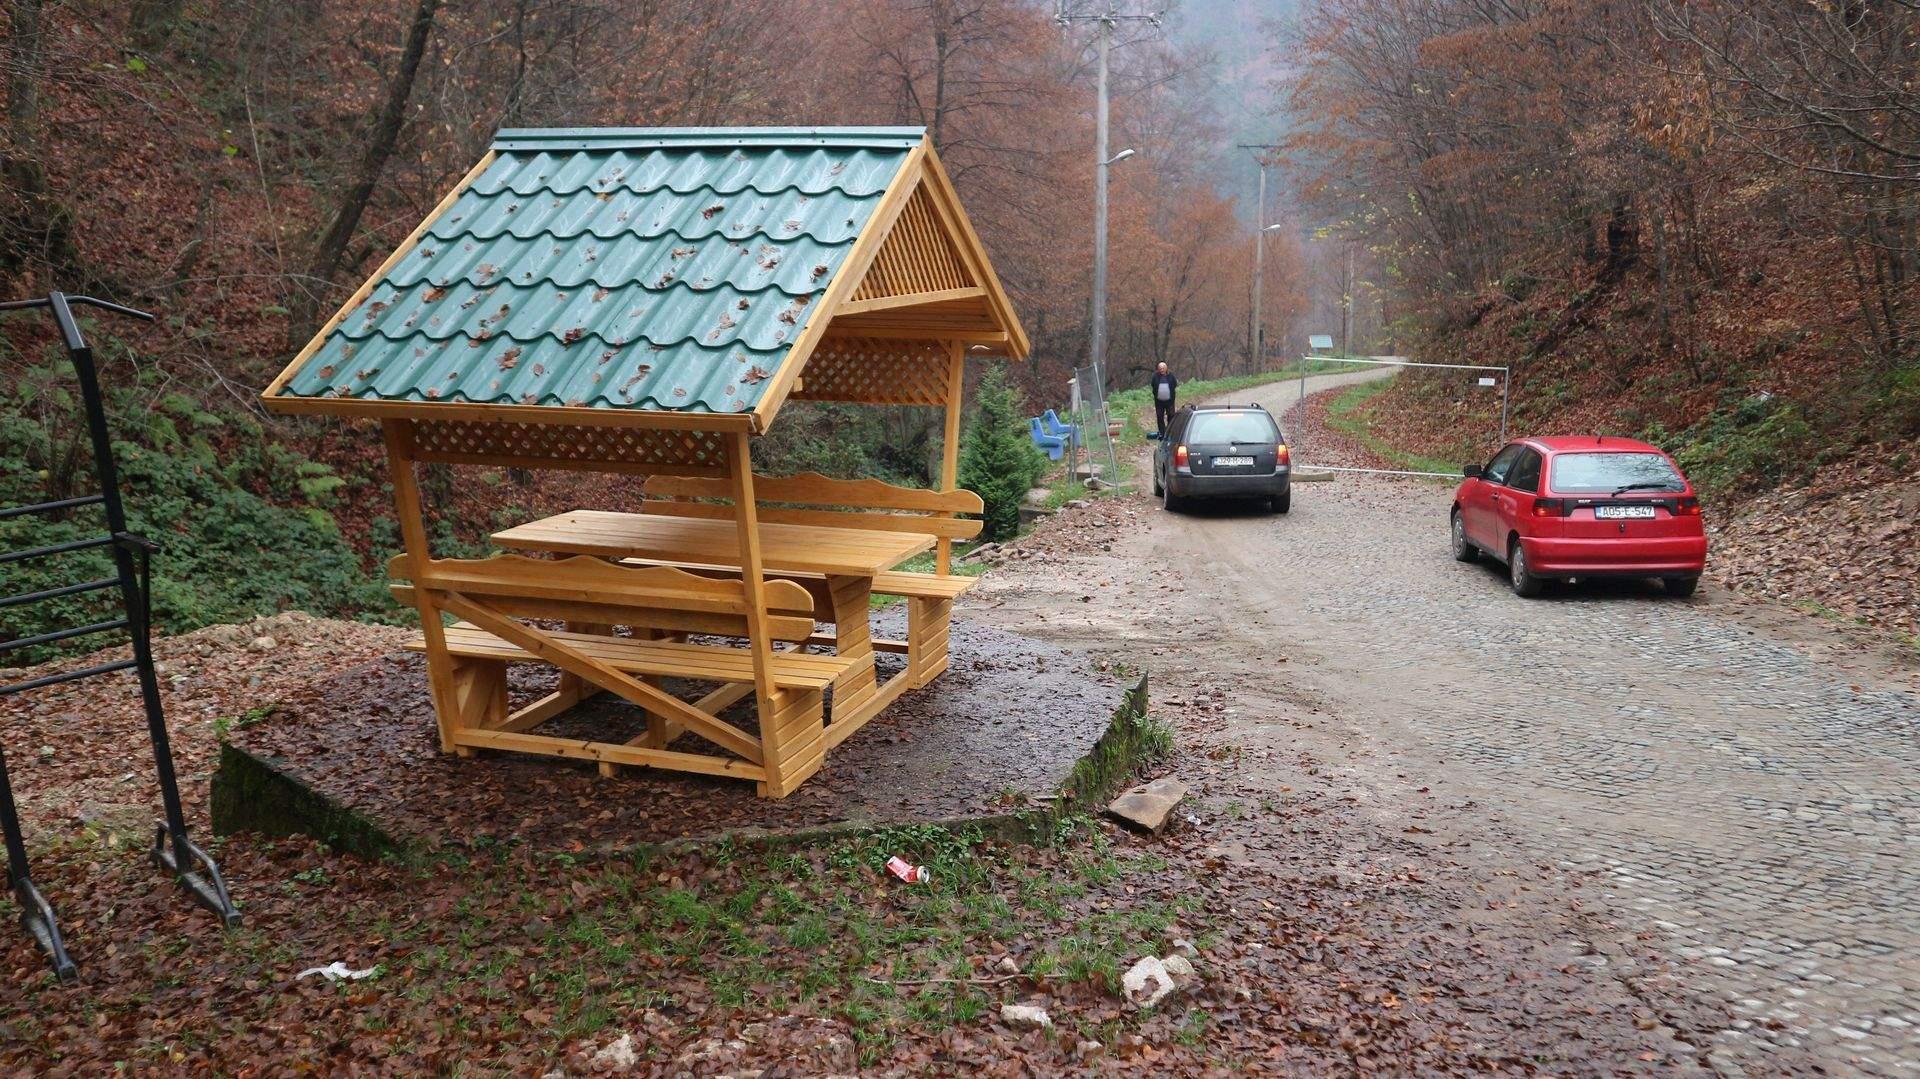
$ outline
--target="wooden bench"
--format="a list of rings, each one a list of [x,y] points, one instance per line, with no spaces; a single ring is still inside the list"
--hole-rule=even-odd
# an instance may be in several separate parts
[[[390,576],[413,583],[392,586],[397,599],[423,609],[423,635],[409,647],[443,657],[449,668],[433,679],[444,745],[459,753],[487,747],[598,761],[604,774],[623,764],[752,777],[773,797],[788,793],[820,767],[827,747],[823,703],[826,691],[872,678],[872,658],[809,654],[798,649],[815,630],[813,595],[794,581],[766,581],[764,626],[771,637],[797,646],[770,653],[767,673],[772,685],[772,720],[757,737],[717,717],[719,712],[755,692],[758,678],[752,651],[685,642],[686,633],[744,636],[748,633],[748,599],[743,583],[664,567],[628,567],[585,556],[550,561],[507,555],[481,560],[432,560],[417,575],[405,555],[390,563]],[[624,744],[537,735],[532,730],[599,692],[613,692],[646,710],[647,730]],[[518,710],[508,710],[505,670],[513,662],[545,662],[562,671],[558,690]],[[720,684],[697,701],[686,702],[660,688],[663,678]],[[699,736],[739,758],[667,750],[681,732]],[[567,625],[558,631],[526,625],[519,618],[555,619]],[[449,628],[437,625],[441,609],[466,620]],[[614,626],[630,626],[634,637],[615,636]]]
[[[947,669],[949,661],[949,630],[953,601],[975,584],[974,578],[950,575],[952,541],[979,536],[983,523],[955,515],[983,513],[983,501],[971,490],[939,491],[894,486],[877,480],[837,480],[811,472],[782,477],[754,477],[759,519],[764,522],[923,533],[938,536],[937,573],[929,574],[895,570],[874,575],[871,592],[904,597],[908,602],[907,641],[874,640],[874,648],[908,656],[905,688],[918,688],[931,682]],[[647,484],[647,512],[726,519],[732,513],[729,506],[686,499],[723,499],[728,493],[725,482],[691,477],[654,476]],[[818,610],[834,609],[822,574],[778,573],[769,576],[801,584],[812,590]],[[808,643],[836,645],[838,626],[835,635],[815,634]]]

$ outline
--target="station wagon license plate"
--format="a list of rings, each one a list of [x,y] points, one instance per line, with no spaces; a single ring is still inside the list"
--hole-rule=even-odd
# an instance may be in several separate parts
[[[1212,459],[1214,467],[1253,467],[1254,461],[1252,456],[1217,456]]]
[[[1651,519],[1655,517],[1654,507],[1650,506],[1631,505],[1625,506],[1596,506],[1594,511],[1596,519]]]

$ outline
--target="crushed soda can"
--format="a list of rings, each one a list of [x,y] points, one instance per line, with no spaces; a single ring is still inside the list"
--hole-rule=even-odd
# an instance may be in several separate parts
[[[886,865],[887,870],[897,878],[907,883],[930,883],[930,872],[926,867],[913,865],[897,855],[890,858]]]

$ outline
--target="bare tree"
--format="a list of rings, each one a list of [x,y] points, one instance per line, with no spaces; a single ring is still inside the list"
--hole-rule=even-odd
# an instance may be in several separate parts
[[[347,189],[314,249],[305,284],[296,289],[289,348],[311,331],[320,303],[319,291],[327,287],[340,269],[347,248],[399,138],[407,108],[438,10],[439,0],[418,0],[398,66],[389,81],[383,105],[375,118],[351,185]]]

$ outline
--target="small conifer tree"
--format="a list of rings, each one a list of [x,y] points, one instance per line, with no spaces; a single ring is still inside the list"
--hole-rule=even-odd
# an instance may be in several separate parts
[[[984,540],[1001,540],[1015,535],[1019,527],[1019,507],[1026,493],[1046,471],[1046,458],[1032,445],[1028,422],[1022,415],[1022,395],[997,367],[985,376],[977,388],[959,464],[958,485],[980,495],[984,503]]]

